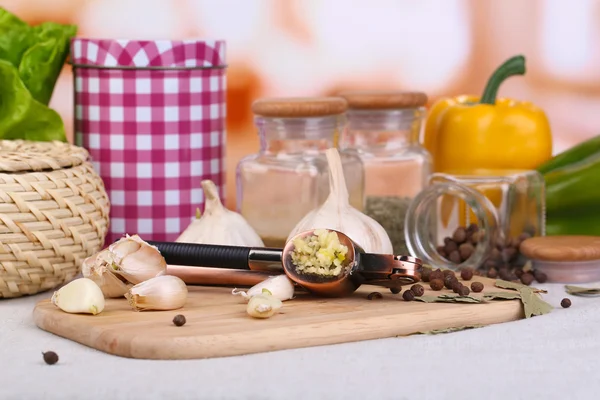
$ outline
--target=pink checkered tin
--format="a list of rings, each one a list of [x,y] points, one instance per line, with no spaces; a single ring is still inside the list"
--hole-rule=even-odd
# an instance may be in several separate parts
[[[200,186],[201,179],[210,179],[215,183],[224,198],[225,114],[225,94],[226,82],[225,45],[223,41],[168,40],[147,41],[88,39],[74,38],[71,44],[71,61],[74,71],[75,142],[90,152],[95,167],[104,181],[111,203],[111,223],[106,243],[111,243],[126,234],[138,234],[146,240],[173,241],[194,218],[197,206],[203,208],[204,198]]]

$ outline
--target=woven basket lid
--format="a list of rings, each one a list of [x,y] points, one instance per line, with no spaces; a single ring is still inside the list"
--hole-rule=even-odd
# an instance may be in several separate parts
[[[57,141],[46,142],[19,140],[0,140],[0,172],[28,172],[48,170],[57,170],[77,166],[82,164],[89,159],[89,153],[84,148],[73,145],[69,143]]]

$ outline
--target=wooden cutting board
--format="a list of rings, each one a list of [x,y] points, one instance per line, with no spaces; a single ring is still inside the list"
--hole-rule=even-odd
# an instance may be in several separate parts
[[[190,287],[189,297],[185,308],[174,311],[133,312],[125,299],[109,299],[102,313],[95,316],[64,313],[46,300],[39,302],[33,312],[35,323],[42,329],[71,340],[111,354],[130,358],[147,359],[194,359],[230,356],[409,335],[434,330],[465,326],[495,324],[523,318],[523,309],[520,300],[496,301],[479,304],[405,302],[400,294],[396,295],[381,287],[363,286],[352,296],[347,298],[327,299],[299,295],[296,299],[284,302],[282,313],[267,319],[254,319],[246,315],[244,301],[238,296],[231,295],[231,289],[214,287]],[[475,298],[486,292],[504,291],[493,286],[493,279],[479,278],[486,286],[483,293],[471,293]],[[177,314],[184,314],[188,323],[181,327],[173,326],[172,319]],[[367,295],[375,290],[382,293],[383,299],[367,300]],[[426,294],[437,295],[451,291],[434,292],[427,289]]]

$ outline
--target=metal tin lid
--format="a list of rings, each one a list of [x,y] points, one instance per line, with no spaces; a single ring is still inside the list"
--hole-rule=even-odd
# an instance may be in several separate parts
[[[340,97],[308,97],[304,98],[265,98],[257,100],[252,104],[252,110],[254,114],[266,117],[280,117],[284,118],[305,117],[314,117],[336,115],[343,114],[347,108],[347,101]]]
[[[71,42],[71,63],[76,67],[87,67],[128,69],[182,69],[225,68],[225,42],[218,40],[199,41],[195,40],[127,40],[74,38]]]
[[[383,91],[347,91],[339,94],[339,96],[344,98],[348,103],[348,109],[367,109],[371,110],[380,109],[391,109],[414,108],[424,106],[428,100],[427,94],[420,92]]]

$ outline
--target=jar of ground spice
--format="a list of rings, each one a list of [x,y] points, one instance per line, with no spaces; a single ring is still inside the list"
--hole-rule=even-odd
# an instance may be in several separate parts
[[[425,186],[432,169],[431,155],[420,145],[419,138],[425,114],[426,94],[418,92],[398,92],[356,91],[340,93],[348,102],[348,127],[340,143],[340,148],[348,152],[353,152],[361,158],[365,169],[365,213],[381,224],[388,234],[392,242],[395,254],[407,254],[404,230],[404,223],[406,211],[411,201]]]
[[[238,163],[236,174],[237,186],[237,209],[261,237],[266,247],[283,247],[290,232],[304,216],[322,204],[329,194],[329,169],[325,153],[327,149],[338,146],[339,138],[346,125],[345,113],[348,105],[343,98],[335,97],[320,98],[270,98],[257,100],[252,106],[260,140],[260,149],[258,153],[246,157]],[[364,171],[360,158],[352,153],[340,151],[343,168],[351,205],[359,210],[363,210],[364,186]]]
[[[532,265],[521,250],[521,243],[532,236],[545,236],[545,189],[544,178],[536,170],[481,170],[447,172],[432,174],[426,188],[414,198],[407,212],[405,231],[409,252],[435,268],[441,267],[455,269],[472,268],[490,277],[511,280],[521,279],[525,283],[535,277]]]

